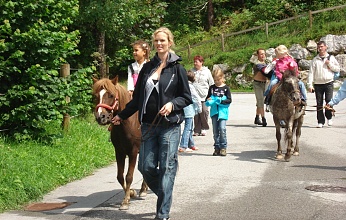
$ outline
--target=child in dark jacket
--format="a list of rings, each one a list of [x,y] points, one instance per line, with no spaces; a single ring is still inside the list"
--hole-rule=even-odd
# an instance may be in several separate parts
[[[214,145],[214,151],[213,156],[226,156],[227,143],[226,128],[226,122],[228,119],[229,107],[232,101],[230,88],[225,83],[225,76],[222,70],[219,68],[213,71],[214,85],[211,85],[209,88],[208,94],[206,98],[206,106],[210,106],[210,116],[212,120],[213,131]]]

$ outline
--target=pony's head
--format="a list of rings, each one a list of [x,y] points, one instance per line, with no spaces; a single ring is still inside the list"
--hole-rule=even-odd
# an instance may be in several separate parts
[[[289,71],[286,71],[283,75],[282,81],[282,85],[283,89],[288,95],[289,99],[292,101],[295,106],[299,105],[301,102],[301,96],[298,81],[299,83],[299,79],[293,74]]]
[[[123,86],[118,83],[118,77],[117,75],[114,79],[103,78],[99,80],[94,78],[93,79],[94,83],[93,88],[93,95],[95,99],[96,105],[94,111],[94,115],[98,123],[102,125],[110,124],[113,117],[118,112],[125,108],[125,105],[130,101],[130,96],[127,90]]]

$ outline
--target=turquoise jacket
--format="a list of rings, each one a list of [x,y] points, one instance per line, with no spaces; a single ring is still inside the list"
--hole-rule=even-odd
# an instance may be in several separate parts
[[[221,101],[224,100],[228,99],[227,96],[218,97],[213,95],[211,95],[209,100],[206,100],[205,104],[209,107],[210,105],[210,117],[211,117],[218,114],[218,120],[222,119],[224,120],[228,120],[229,108],[230,104],[221,104]]]

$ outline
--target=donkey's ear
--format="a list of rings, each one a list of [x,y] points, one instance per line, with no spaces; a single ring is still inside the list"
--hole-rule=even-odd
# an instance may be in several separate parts
[[[117,75],[111,80],[114,85],[116,85],[118,82],[118,75]]]

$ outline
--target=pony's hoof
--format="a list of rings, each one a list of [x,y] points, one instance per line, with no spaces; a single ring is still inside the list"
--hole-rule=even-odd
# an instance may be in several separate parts
[[[285,155],[285,158],[284,158],[286,162],[289,162],[291,157],[291,155]]]
[[[276,154],[276,159],[280,160],[283,159],[283,155],[282,154],[278,154],[277,156]]]
[[[141,192],[139,195],[139,197],[146,197],[147,196],[147,192]]]
[[[299,156],[299,152],[295,152],[294,151],[293,156]]]
[[[121,210],[128,210],[129,208],[129,204],[121,204],[120,208],[118,209]]]
[[[130,191],[130,197],[133,198],[137,196],[137,194],[136,190],[132,189]]]

